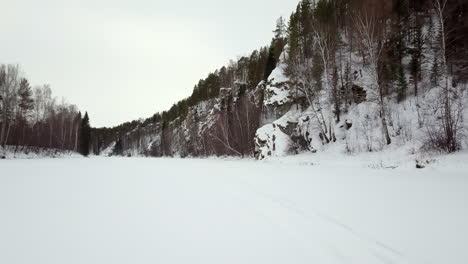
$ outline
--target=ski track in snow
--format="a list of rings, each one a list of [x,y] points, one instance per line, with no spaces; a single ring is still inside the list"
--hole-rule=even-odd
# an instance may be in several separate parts
[[[314,209],[314,215],[310,215],[301,209],[292,201],[282,198],[278,198],[266,193],[259,191],[249,183],[243,182],[242,185],[249,189],[259,197],[263,197],[265,199],[287,211],[286,213],[290,215],[294,214],[303,220],[304,224],[308,226],[311,237],[319,230],[327,230],[327,232],[334,231],[338,238],[335,242],[331,239],[320,241],[328,246],[328,249],[334,252],[335,256],[342,260],[342,263],[429,263],[425,261],[409,260],[410,258],[398,250],[378,240],[362,235],[351,227],[329,216],[325,215]],[[367,252],[375,257],[374,262],[369,259],[363,259],[362,257],[356,256],[357,250]],[[355,243],[345,243],[338,245],[346,236]],[[275,225],[274,220],[270,219],[270,223]],[[345,257],[354,255],[353,257]]]
[[[408,171],[390,172],[359,168],[360,176],[351,176],[358,184],[349,185],[350,176],[342,176],[340,169],[321,168],[287,164],[270,164],[247,161],[101,158],[92,159],[18,160],[0,161],[0,165],[7,174],[0,175],[0,235],[0,263],[23,264],[88,263],[261,263],[380,264],[437,264],[444,256],[453,263],[463,263],[468,259],[465,253],[451,250],[455,246],[464,247],[456,240],[439,251],[438,237],[431,241],[413,234],[408,230],[391,235],[386,229],[388,225],[371,220],[375,212],[356,218],[381,227],[373,229],[339,217],[336,212],[348,210],[349,204],[339,194],[344,191],[349,193],[370,191],[370,198],[383,199],[374,195],[368,186],[379,189],[397,183],[420,185],[439,180],[444,170],[427,171],[427,180],[407,181]],[[454,174],[453,193],[468,189],[462,168],[458,176]],[[315,192],[322,189],[336,199],[344,207],[327,210],[329,206],[336,207],[337,201],[316,200]],[[452,215],[450,219],[457,217],[461,223],[467,216],[456,201],[449,199],[457,215]],[[410,223],[430,222],[425,214],[417,213],[417,219],[408,219]],[[418,242],[413,245],[395,244],[395,241],[404,241],[406,237]],[[460,237],[467,232],[466,226],[459,226]],[[393,198],[383,196],[385,200],[377,201],[383,205]],[[418,243],[424,244],[424,255],[418,248]],[[402,197],[413,190],[401,190]],[[388,218],[396,213],[389,207]],[[433,185],[427,185],[428,193]],[[449,252],[460,254],[448,256]],[[433,227],[440,224],[434,221]],[[462,199],[467,197],[464,191]]]

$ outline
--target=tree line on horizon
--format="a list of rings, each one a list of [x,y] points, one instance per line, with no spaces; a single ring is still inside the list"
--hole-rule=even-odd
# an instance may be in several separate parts
[[[63,99],[60,101],[53,96],[51,87],[48,85],[37,86],[32,88],[29,82],[25,77],[21,76],[19,65],[0,65],[0,66],[0,146],[5,152],[7,147],[12,147],[14,152],[21,151],[29,152],[47,148],[47,149],[66,150],[78,152],[86,156],[89,154],[90,136],[91,131],[88,114],[82,115],[75,105],[69,104]]]

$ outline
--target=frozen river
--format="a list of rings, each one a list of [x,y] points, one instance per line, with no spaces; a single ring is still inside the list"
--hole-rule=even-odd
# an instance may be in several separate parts
[[[17,264],[47,264],[194,263],[212,264],[241,263],[265,264],[286,263],[357,263],[361,264],[384,263],[468,263],[468,173],[456,170],[434,169],[419,170],[413,169],[378,170],[367,168],[300,165],[246,161],[201,160],[181,159],[69,158],[71,159],[11,160],[0,161],[0,263]]]

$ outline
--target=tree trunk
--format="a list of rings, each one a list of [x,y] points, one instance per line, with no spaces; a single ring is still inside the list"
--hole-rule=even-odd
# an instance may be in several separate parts
[[[4,143],[5,146],[8,142],[9,135],[11,126],[9,123],[8,127]]]
[[[385,108],[383,102],[383,98],[381,98],[381,118],[383,134],[384,134],[387,146],[388,145],[390,145],[392,141],[391,140],[388,129],[388,127],[386,119],[386,115]]]
[[[0,137],[0,145],[4,147],[5,145],[4,139],[6,130],[6,121],[4,120],[2,124],[1,132]]]

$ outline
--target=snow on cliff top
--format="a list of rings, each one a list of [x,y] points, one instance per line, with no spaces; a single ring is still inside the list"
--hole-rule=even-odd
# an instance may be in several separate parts
[[[287,66],[284,60],[285,56],[284,52],[280,57],[280,61],[275,69],[273,70],[268,79],[268,84],[265,90],[267,97],[266,95],[265,101],[265,105],[281,105],[289,101],[290,93],[288,87],[286,83],[289,79],[287,77],[285,73],[286,67]]]

